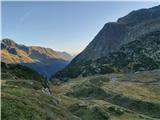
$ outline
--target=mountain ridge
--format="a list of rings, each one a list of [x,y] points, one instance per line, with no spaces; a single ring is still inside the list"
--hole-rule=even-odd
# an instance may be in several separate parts
[[[26,52],[30,55],[32,51],[37,51],[43,53],[47,53],[45,54],[51,55],[49,56],[55,59],[60,59],[69,61],[73,58],[72,57],[69,53],[65,52],[56,51],[50,48],[38,46],[27,46],[22,44],[18,44],[12,40],[8,38],[4,38],[6,39],[2,39],[1,44],[1,46],[2,50],[6,48],[14,48],[16,47]],[[65,57],[66,55],[66,59]]]
[[[139,36],[145,33],[145,32],[154,31],[156,31],[160,26],[160,5],[158,6],[147,9],[135,10],[137,11],[131,12],[127,15],[117,20],[117,22],[112,22],[106,23],[100,31],[95,37],[87,46],[78,56],[73,59],[73,61],[76,61],[84,59],[90,60],[91,59],[96,59],[108,55],[108,53],[117,51],[120,47],[120,45],[125,44],[128,42],[131,42],[131,38],[134,36],[134,40],[139,34]],[[135,34],[129,32],[133,32],[130,30],[132,30],[136,29],[135,32],[138,29],[142,31]],[[157,24],[152,26],[154,27],[152,27],[148,24],[152,24],[150,23],[155,23]],[[137,18],[141,21],[139,22],[137,22],[137,21],[136,17]],[[148,16],[150,17],[145,17],[141,16],[144,14],[144,16]],[[147,27],[145,23],[146,23],[150,26],[148,27]],[[126,23],[129,22],[132,21],[133,23]],[[132,26],[128,25],[130,24],[134,24]],[[134,18],[136,19],[134,23],[134,19]],[[145,14],[142,12],[145,11]],[[137,27],[142,27],[140,28],[136,28]],[[131,33],[133,36],[130,36]],[[144,18],[142,20],[141,19],[141,18]],[[144,19],[146,18],[148,18],[149,19]],[[143,20],[143,22],[140,22],[142,21]],[[125,20],[125,25],[124,23]],[[89,58],[88,56],[89,53]],[[100,47],[99,45],[100,43]],[[149,28],[149,31],[148,30]]]
[[[1,52],[2,62],[13,64],[18,63],[31,68],[35,70],[41,74],[45,76],[49,77],[59,70],[63,68],[69,63],[72,58],[72,56],[67,53],[63,52],[55,51],[50,48],[46,48],[38,46],[27,46],[20,44],[18,44],[12,40],[8,39],[3,39],[1,42]]]

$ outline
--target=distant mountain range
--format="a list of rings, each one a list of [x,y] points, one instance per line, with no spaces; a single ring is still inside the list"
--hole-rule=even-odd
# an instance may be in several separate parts
[[[66,68],[55,74],[52,78],[58,78],[64,80],[67,78],[72,78],[80,76],[87,76],[97,74],[102,74],[116,72],[124,72],[144,70],[149,70],[156,69],[160,68],[160,5],[152,8],[146,9],[142,9],[135,11],[133,11],[127,15],[123,17],[118,19],[117,22],[113,22],[107,23],[104,26],[91,42],[80,54],[76,56]]]
[[[72,58],[72,56],[65,52],[58,52],[53,50],[49,48],[38,47],[36,46],[31,46],[29,47],[24,45],[20,45],[16,43],[12,40],[8,39],[3,39],[1,42],[1,54],[2,62],[7,63],[13,64],[18,63],[22,65],[27,66],[35,70],[39,73],[48,78],[52,75],[59,70],[63,68],[69,63]]]

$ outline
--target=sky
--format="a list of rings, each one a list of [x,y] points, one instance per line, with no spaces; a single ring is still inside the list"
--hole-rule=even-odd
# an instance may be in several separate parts
[[[133,10],[135,10],[143,8],[147,8],[159,5],[159,3],[154,1],[150,2],[91,2],[62,2],[51,1],[45,2],[39,1],[35,2],[31,1],[26,2],[22,1],[7,1],[2,3],[2,38],[9,38],[20,44],[23,44],[29,46],[40,46],[50,48],[57,51],[65,51],[73,55],[75,55],[82,51],[93,39],[100,30],[103,27],[105,23],[110,22],[115,22],[118,18],[123,16],[127,14]]]

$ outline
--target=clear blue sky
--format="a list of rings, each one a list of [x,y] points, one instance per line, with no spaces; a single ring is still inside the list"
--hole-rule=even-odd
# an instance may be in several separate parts
[[[30,46],[39,46],[48,47],[60,51],[65,51],[72,54],[76,54],[83,50],[88,44],[95,36],[105,23],[112,21],[116,21],[118,18],[123,16],[130,12],[130,11],[142,8],[147,8],[155,6],[160,3],[154,2],[52,2],[35,2],[29,1],[31,2],[2,2],[2,38],[10,38],[18,43],[23,44]]]

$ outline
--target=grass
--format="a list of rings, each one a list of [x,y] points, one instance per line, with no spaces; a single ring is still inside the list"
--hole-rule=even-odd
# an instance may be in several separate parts
[[[101,106],[100,108],[101,108],[105,105],[100,105],[100,103],[106,103],[111,105],[112,106],[116,106],[115,109],[114,114],[110,111],[106,111],[109,113],[110,119],[120,120],[122,119],[126,120],[130,119],[137,120],[142,120],[149,119],[147,120],[155,119],[159,119],[160,115],[160,86],[160,78],[160,73],[159,69],[154,71],[149,71],[137,73],[123,74],[115,74],[97,75],[89,77],[84,77],[86,78],[81,77],[74,79],[69,80],[69,82],[67,82],[59,86],[54,86],[53,89],[57,95],[63,96],[67,95],[66,97],[62,97],[66,106],[72,106],[72,103],[76,104],[76,101],[80,102],[82,101],[86,103],[87,102],[91,103],[91,101],[99,101],[95,103]],[[81,111],[83,111],[80,107],[79,109]],[[130,111],[133,113],[127,112],[125,111]],[[112,78],[116,79],[115,82]],[[124,113],[120,115],[121,111],[122,112]],[[86,112],[88,112],[87,110],[85,109]],[[81,113],[82,116],[83,112]]]
[[[69,119],[74,116],[68,116],[69,114],[67,111],[63,110],[63,106],[60,105],[59,102],[58,98],[51,96],[47,95],[41,91],[41,88],[39,88],[41,84],[39,82],[33,81],[36,82],[32,84],[32,85],[27,82],[25,84],[21,84],[21,82],[23,83],[25,82],[20,80],[16,81],[10,81],[6,80],[8,81],[3,81],[2,86],[2,118],[6,120],[44,120],[59,119],[64,120]]]
[[[42,86],[39,81],[31,80],[2,80],[2,118],[6,120],[108,120],[158,120],[160,115],[159,110],[160,112],[160,98],[159,94],[160,88],[160,76],[159,71],[146,72],[142,72],[135,74],[112,74],[100,75],[88,77],[81,77],[74,79],[72,79],[60,85],[50,85],[52,95],[48,95],[42,92]]]
[[[73,104],[75,105],[72,105],[69,109],[73,114],[79,117],[83,120],[94,120],[92,119],[99,120],[108,120],[109,118],[109,114],[101,108],[98,106],[89,106],[77,104]]]

